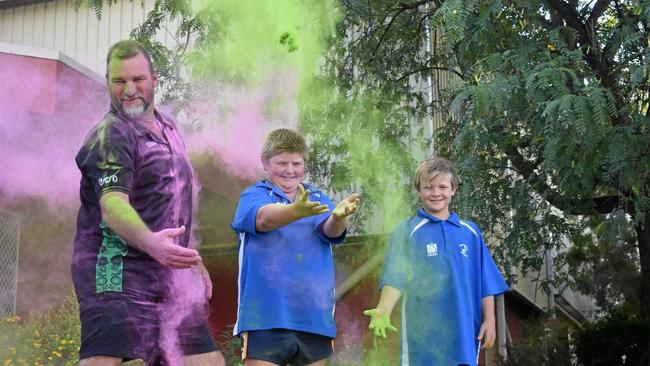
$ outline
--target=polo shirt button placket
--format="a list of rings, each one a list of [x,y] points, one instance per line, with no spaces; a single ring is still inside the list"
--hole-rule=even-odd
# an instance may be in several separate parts
[[[441,221],[441,225],[443,234],[443,239],[445,248],[445,252],[449,254],[451,251],[451,246],[448,239],[450,235],[449,235],[448,231],[447,222],[445,221]]]

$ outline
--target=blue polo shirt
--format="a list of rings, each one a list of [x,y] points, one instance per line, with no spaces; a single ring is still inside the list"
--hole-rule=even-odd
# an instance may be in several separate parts
[[[419,208],[417,215],[402,222],[393,232],[386,257],[380,287],[390,285],[403,293],[402,304],[401,355],[402,365],[477,365],[479,343],[477,339],[482,319],[481,299],[491,295],[497,295],[507,291],[508,287],[489,252],[476,225],[469,221],[462,220],[453,212],[447,220],[438,219]]]
[[[339,238],[329,238],[322,232],[322,224],[327,220],[335,206],[327,195],[314,186],[303,183],[305,189],[310,191],[310,200],[318,201],[329,206],[330,212],[300,219],[280,228],[267,232],[258,232],[255,227],[257,212],[260,207],[269,204],[290,204],[291,200],[278,188],[264,179],[243,191],[231,226],[239,234],[239,287],[237,320],[234,330],[235,336],[245,331],[281,328],[318,334],[334,338],[336,331],[334,316],[334,264],[331,244],[343,242],[345,231]]]

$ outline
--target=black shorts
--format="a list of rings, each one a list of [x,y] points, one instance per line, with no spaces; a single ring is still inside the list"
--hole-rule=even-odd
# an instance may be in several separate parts
[[[86,299],[80,299],[81,338],[80,359],[100,355],[118,357],[125,360],[142,359],[150,366],[157,365],[169,365],[173,360],[186,355],[207,353],[216,351],[217,347],[210,333],[201,311],[187,311],[188,315],[178,315],[183,313],[166,310],[164,303],[151,299],[144,300],[120,293],[105,293]]]
[[[325,359],[331,356],[333,352],[332,342],[332,338],[317,334],[285,329],[270,329],[266,330],[250,331],[242,334],[244,341],[244,346],[242,358],[247,359],[254,359],[268,361],[280,365],[285,365],[289,363],[294,366],[299,366]]]

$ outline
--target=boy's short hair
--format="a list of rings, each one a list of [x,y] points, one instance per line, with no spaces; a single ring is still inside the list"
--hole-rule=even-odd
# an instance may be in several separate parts
[[[303,135],[296,131],[284,128],[280,128],[269,133],[263,146],[261,157],[263,161],[267,161],[273,156],[284,153],[300,153],[307,161],[307,147]]]
[[[419,163],[414,175],[413,184],[416,191],[419,191],[422,183],[427,183],[433,179],[441,175],[449,175],[451,178],[452,189],[457,189],[460,183],[456,168],[454,166],[449,160],[442,158],[429,158]]]

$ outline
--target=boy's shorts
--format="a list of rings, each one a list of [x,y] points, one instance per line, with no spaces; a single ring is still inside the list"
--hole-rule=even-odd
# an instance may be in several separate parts
[[[118,357],[125,360],[142,359],[149,365],[167,365],[170,352],[175,348],[182,354],[177,356],[207,353],[217,351],[216,345],[200,312],[196,312],[177,320],[181,323],[177,328],[177,335],[173,330],[169,332],[174,338],[166,338],[161,326],[162,318],[170,316],[164,310],[163,304],[155,299],[142,300],[120,293],[104,293],[88,299],[80,299],[81,343],[79,354],[80,360],[86,358],[99,355]]]
[[[254,359],[266,361],[281,365],[285,365],[289,363],[294,366],[299,366],[304,365],[328,358],[333,354],[333,341],[331,338],[317,334],[285,329],[271,329],[265,330],[250,331],[243,333],[244,346],[242,354],[242,359]]]

